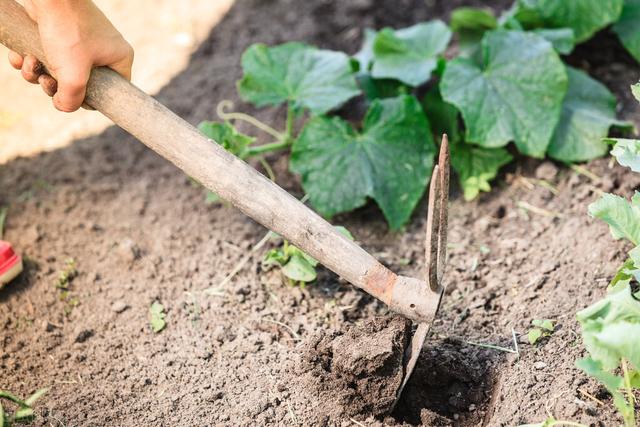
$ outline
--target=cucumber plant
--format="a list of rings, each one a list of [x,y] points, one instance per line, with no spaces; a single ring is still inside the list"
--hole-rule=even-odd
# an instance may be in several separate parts
[[[351,57],[341,52],[324,50],[296,41],[274,46],[254,44],[242,56],[243,78],[236,84],[241,99],[258,107],[286,105],[285,130],[279,131],[247,114],[228,111],[228,101],[221,104],[218,113],[222,123],[205,122],[199,127],[207,136],[245,160],[256,156],[272,179],[273,175],[264,155],[279,150],[290,150],[290,170],[299,175],[312,206],[325,217],[359,208],[372,199],[379,206],[391,229],[398,229],[408,222],[428,183],[440,134],[447,132],[451,143],[451,161],[466,199],[471,200],[490,188],[490,182],[513,158],[509,143],[523,155],[541,158],[547,156],[562,162],[582,162],[607,154],[608,146],[603,140],[613,126],[628,131],[633,126],[615,118],[616,100],[609,90],[586,73],[565,64],[562,57],[609,25],[634,57],[640,59],[640,27],[632,24],[640,12],[640,0],[516,0],[509,10],[497,17],[489,9],[463,8],[453,11],[449,25],[437,19],[400,29],[365,29],[362,49]],[[343,104],[354,99],[369,108],[363,118],[352,123],[345,120]],[[245,121],[274,140],[257,144],[257,139],[236,131],[237,121]]]
[[[602,383],[612,396],[614,404],[622,416],[626,427],[636,426],[635,404],[636,400],[634,390],[640,390],[640,288],[638,284],[640,277],[640,192],[636,192],[630,201],[622,197],[606,193],[597,201],[590,205],[589,211],[592,216],[600,219],[609,225],[612,236],[616,239],[626,239],[634,245],[628,258],[610,283],[607,294],[604,298],[578,313],[577,318],[581,325],[583,340],[589,356],[576,362],[578,367]],[[640,140],[622,139],[610,139],[606,142],[613,144],[612,154],[621,165],[629,167],[636,172],[640,172]],[[632,90],[640,102],[640,85],[635,85]],[[621,375],[615,374],[616,370],[620,371]]]

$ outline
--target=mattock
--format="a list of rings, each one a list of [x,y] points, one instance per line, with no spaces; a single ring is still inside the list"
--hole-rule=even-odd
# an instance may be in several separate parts
[[[93,69],[88,83],[85,103],[102,113],[156,152],[253,219],[287,239],[343,278],[387,304],[393,310],[419,323],[407,351],[404,380],[399,395],[413,369],[431,323],[436,315],[443,292],[441,282],[445,261],[449,160],[448,147],[445,136],[442,143],[439,165],[435,168],[430,190],[427,229],[427,278],[421,279],[396,275],[358,245],[344,236],[325,220],[277,185],[203,135],[198,130],[112,70],[102,67]],[[51,74],[39,38],[37,26],[15,0],[0,0],[0,43],[22,55],[31,54],[43,63],[45,72]]]

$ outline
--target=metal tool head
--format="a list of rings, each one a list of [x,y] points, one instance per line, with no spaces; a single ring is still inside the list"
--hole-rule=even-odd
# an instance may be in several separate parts
[[[450,171],[450,158],[448,138],[445,133],[442,138],[438,162],[433,171],[429,191],[428,200],[427,225],[425,246],[426,258],[426,289],[421,290],[420,295],[424,299],[432,301],[433,313],[432,319],[437,313],[444,290],[442,283],[446,264],[446,255],[448,220],[448,202]],[[404,360],[404,377],[396,395],[396,400],[393,406],[397,403],[416,365],[418,358],[431,326],[431,322],[423,322],[418,325],[405,351]]]

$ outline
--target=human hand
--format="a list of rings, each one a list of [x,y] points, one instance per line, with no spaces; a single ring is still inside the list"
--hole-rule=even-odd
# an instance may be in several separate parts
[[[24,5],[28,14],[38,25],[39,33],[49,70],[57,79],[43,73],[43,67],[34,56],[28,55],[24,57],[15,52],[9,52],[9,61],[13,67],[21,71],[23,78],[32,84],[40,84],[45,92],[52,97],[55,108],[64,112],[72,112],[80,108],[85,98],[87,82],[93,67],[104,66],[111,68],[130,81],[134,54],[133,49],[101,11],[89,0],[25,0]]]

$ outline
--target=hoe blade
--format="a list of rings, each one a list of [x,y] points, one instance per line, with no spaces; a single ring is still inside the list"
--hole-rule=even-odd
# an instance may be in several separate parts
[[[425,292],[435,292],[441,298],[444,292],[442,281],[446,264],[446,254],[448,219],[448,201],[450,170],[450,155],[447,135],[445,134],[442,139],[439,158],[433,172],[429,190],[429,196],[426,237],[425,241],[427,280],[429,287]],[[430,329],[431,323],[419,323],[405,351],[404,360],[404,377],[396,395],[395,407],[409,379],[415,368],[418,358]]]

